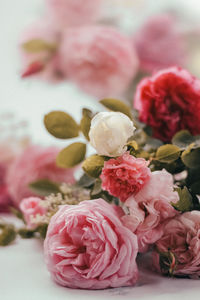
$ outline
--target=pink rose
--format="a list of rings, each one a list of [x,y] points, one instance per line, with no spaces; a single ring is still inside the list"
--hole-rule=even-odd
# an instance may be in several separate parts
[[[30,196],[34,196],[34,193],[30,190],[28,186],[30,183],[40,179],[48,179],[54,182],[62,182],[73,183],[75,182],[74,175],[74,169],[63,169],[56,166],[56,157],[60,150],[54,147],[42,148],[44,147],[34,145],[27,148],[15,161],[12,165],[8,173],[7,180],[9,191],[16,205],[18,205],[22,199]]]
[[[123,222],[130,230],[136,234],[138,238],[139,248],[139,252],[146,252],[151,244],[155,243],[163,234],[162,224],[166,219],[173,218],[177,213],[177,212],[170,203],[175,203],[179,200],[178,193],[174,192],[173,185],[173,178],[171,174],[164,170],[152,172],[150,179],[139,192],[135,196],[131,196],[125,203],[129,210],[129,214],[122,217]]]
[[[53,216],[49,225],[46,238],[44,244],[44,252],[47,265],[50,272],[53,278],[58,284],[72,288],[97,289],[102,289],[110,287],[131,286],[137,281],[138,273],[136,262],[137,250],[137,238],[132,232],[122,225],[117,213],[113,207],[101,199],[82,202],[78,205],[69,206],[69,205],[62,206],[58,212]]]
[[[138,193],[148,180],[149,180],[151,173],[148,167],[148,162],[141,158],[136,158],[131,155],[127,152],[119,157],[115,159],[111,159],[105,162],[104,165],[101,176],[100,177],[102,181],[102,188],[107,191],[112,195],[119,198],[123,203],[129,197]]]
[[[140,66],[144,71],[151,72],[160,69],[168,67],[174,65],[182,65],[185,61],[185,48],[184,41],[183,37],[179,31],[176,20],[172,15],[164,14],[154,16],[149,19],[136,34],[133,38],[133,42],[136,48],[140,62]]]
[[[59,56],[56,49],[58,47],[60,35],[55,29],[49,21],[45,20],[39,20],[28,27],[22,35],[20,41],[20,51],[22,63],[23,67],[22,78],[24,78],[35,75],[39,76],[42,79],[49,81],[53,83],[57,82],[63,79],[63,75],[61,73],[59,65],[60,63]],[[28,49],[24,46],[28,43],[30,44]],[[39,47],[36,43],[40,43]],[[31,52],[31,47],[33,49]]]
[[[96,21],[100,16],[101,12],[101,10],[102,0],[46,0],[46,2],[48,17],[50,17],[51,22],[57,27],[61,29],[65,27],[74,26],[86,25]]]
[[[8,187],[6,181],[6,177],[9,169],[15,159],[22,151],[22,145],[20,145],[19,141],[18,141],[6,139],[2,141],[1,140],[0,147],[0,212],[4,211],[8,211],[10,205],[11,207],[12,203],[12,200],[8,190]]]
[[[152,127],[154,137],[162,140],[166,142],[170,141],[175,133],[183,129],[187,129],[194,135],[200,134],[200,124],[199,120],[200,112],[200,81],[193,76],[186,70],[177,67],[173,67],[158,72],[151,77],[143,79],[138,85],[134,101],[134,106],[139,112],[139,120]]]
[[[21,202],[19,206],[19,207],[23,214],[25,220],[27,224],[27,228],[31,230],[33,230],[37,227],[37,223],[34,222],[34,217],[37,217],[37,215],[43,216],[46,212],[46,208],[45,207],[41,205],[42,200],[40,198],[36,197],[30,197],[28,198],[24,198]]]
[[[200,276],[200,211],[191,211],[178,216],[174,219],[170,220],[165,224],[164,229],[164,233],[162,237],[156,243],[156,248],[158,252],[154,251],[153,255],[156,268],[168,275],[171,267],[172,274],[180,276],[188,275],[192,277],[195,276],[195,277]],[[168,253],[171,253],[171,261],[169,265],[165,264],[166,260],[165,262],[163,255]]]
[[[138,63],[136,55],[129,39],[115,29],[110,27],[96,26],[91,27],[86,27],[74,28],[66,31],[61,42],[60,53],[62,64],[62,70],[64,74],[76,83],[85,91],[99,97],[112,96],[124,92],[137,71]]]
[[[4,212],[6,211],[7,213],[9,206],[13,205],[12,204],[12,200],[11,197],[8,192],[8,188],[6,184],[2,183],[0,183],[0,212]]]

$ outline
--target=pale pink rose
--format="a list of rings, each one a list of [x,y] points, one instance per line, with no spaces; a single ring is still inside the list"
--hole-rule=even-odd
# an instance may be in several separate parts
[[[92,94],[97,97],[106,97],[115,95],[124,92],[137,71],[138,64],[138,60],[133,48],[129,39],[114,28],[102,26],[87,26],[85,27],[75,28],[67,30],[63,36],[60,49],[60,55],[62,63],[62,70],[64,74],[76,83],[81,88],[85,91]]]
[[[13,139],[14,140],[5,139],[0,142],[0,212],[4,211],[8,211],[10,205],[11,206],[12,205],[12,201],[11,196],[9,193],[8,188],[6,181],[6,177],[9,169],[16,158],[22,151],[22,145],[20,145],[20,142]]]
[[[162,237],[156,243],[156,248],[161,254],[161,258],[156,249],[153,253],[154,261],[156,268],[164,273],[168,274],[170,266],[174,275],[181,276],[187,275],[193,277],[200,277],[200,211],[191,211],[178,216],[175,218],[165,223],[164,229],[164,233]],[[168,253],[170,252],[174,258],[169,265],[165,265],[162,256],[163,253]],[[159,265],[162,263],[162,266]]]
[[[137,250],[137,238],[130,230],[123,226],[113,206],[100,199],[81,202],[79,205],[68,206],[68,205],[62,206],[58,212],[51,219],[44,244],[44,252],[47,265],[53,279],[60,285],[72,288],[97,289],[102,289],[110,287],[131,286],[137,281],[138,273],[136,262]]]
[[[149,163],[142,158],[136,158],[129,154],[129,152],[127,152],[115,159],[111,159],[105,162],[103,167],[102,172],[100,177],[102,181],[102,188],[107,191],[112,195],[119,198],[124,203],[127,199],[127,198],[138,193],[149,179],[151,174],[150,170],[148,167]]]
[[[9,191],[16,205],[19,205],[20,201],[24,198],[36,195],[29,189],[29,184],[37,180],[42,179],[48,179],[54,182],[62,182],[73,183],[75,182],[74,175],[74,169],[66,169],[60,168],[56,166],[56,157],[60,150],[54,147],[47,147],[47,148],[35,145],[27,148],[15,161],[10,168],[8,173],[7,180]]]
[[[145,71],[151,72],[160,69],[168,67],[173,65],[177,65],[182,66],[185,61],[185,48],[184,41],[183,37],[178,28],[178,25],[175,18],[171,15],[165,14],[152,16],[139,30],[133,38],[133,42],[136,48],[140,62],[140,67]]]
[[[41,203],[42,201],[43,200],[37,197],[27,197],[29,198],[24,198],[21,202],[19,206],[20,209],[26,222],[27,226],[28,229],[33,230],[37,227],[37,223],[35,221],[34,223],[34,218],[38,216],[36,215],[42,216],[46,213],[46,209]]]
[[[11,197],[8,192],[8,188],[6,184],[2,183],[0,183],[0,212],[8,212],[9,206],[13,205],[12,204],[12,200]]]
[[[59,67],[60,61],[58,53],[56,48],[59,46],[60,34],[53,26],[49,21],[45,19],[46,20],[39,20],[28,27],[26,29],[22,34],[20,41],[20,52],[22,64],[22,79],[31,76],[37,76],[41,79],[54,83],[64,79],[63,74],[62,75]],[[42,46],[40,50],[31,52],[24,48],[26,44],[34,41],[35,40],[40,40],[42,43],[46,43],[46,46]]]
[[[164,170],[152,172],[150,179],[139,192],[135,196],[131,196],[124,204],[129,208],[129,214],[122,217],[122,220],[125,225],[137,235],[138,239],[139,248],[139,252],[146,252],[151,244],[155,243],[163,234],[162,224],[167,219],[172,218],[177,215],[177,212],[170,203],[175,203],[179,200],[178,193],[174,191],[173,186],[173,178],[171,174]]]
[[[46,0],[47,14],[51,21],[56,27],[61,29],[67,27],[71,26],[75,26],[86,25],[95,22],[101,15],[101,10],[102,0]]]
[[[16,157],[18,155],[19,155],[22,150],[22,145],[20,145],[20,142],[14,141],[7,139],[0,142],[0,165],[5,167],[5,169],[11,165],[13,161]],[[1,173],[1,170],[0,172]],[[0,176],[1,178],[1,175]]]

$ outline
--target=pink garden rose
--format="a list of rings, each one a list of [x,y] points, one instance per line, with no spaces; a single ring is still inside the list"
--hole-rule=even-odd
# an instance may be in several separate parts
[[[43,200],[37,197],[27,197],[29,198],[24,198],[21,202],[19,206],[20,209],[26,222],[27,226],[28,229],[33,230],[37,227],[37,223],[34,222],[34,218],[38,216],[37,215],[43,216],[46,212],[46,208],[41,204]]]
[[[153,131],[153,136],[163,141],[168,142],[171,140],[175,133],[183,129],[189,130],[191,134],[195,135],[200,134],[200,124],[199,120],[200,112],[200,81],[193,76],[186,70],[177,67],[173,67],[157,72],[151,77],[143,79],[138,85],[134,101],[134,106],[139,112],[139,120],[152,127]]]
[[[7,212],[10,205],[11,206],[12,204],[12,200],[10,194],[9,194],[7,185],[5,184],[0,183],[0,212]]]
[[[171,15],[165,14],[152,16],[142,27],[136,34],[133,38],[133,42],[136,48],[138,55],[140,63],[140,67],[145,71],[150,72],[154,71],[174,65],[183,65],[185,61],[185,48],[184,41],[183,37],[178,28],[178,25],[175,18]]]
[[[48,179],[54,182],[62,182],[73,183],[75,182],[74,175],[74,169],[63,169],[56,166],[56,157],[60,150],[54,147],[49,147],[45,148],[40,146],[35,145],[27,148],[15,161],[12,165],[8,173],[7,180],[10,195],[11,195],[16,205],[18,205],[22,199],[30,196],[34,196],[34,193],[30,190],[28,186],[30,183],[40,179]]]
[[[0,212],[4,211],[8,211],[9,206],[11,206],[12,202],[11,196],[9,193],[6,178],[8,171],[13,162],[16,158],[22,151],[22,146],[19,141],[12,139],[13,140],[6,139],[0,142]]]
[[[178,193],[174,191],[173,186],[173,178],[171,174],[164,170],[152,172],[150,179],[139,192],[135,196],[131,196],[124,204],[129,208],[129,214],[122,217],[123,224],[129,228],[133,232],[137,235],[138,239],[139,248],[139,252],[146,252],[151,244],[155,243],[162,236],[163,232],[162,224],[167,219],[172,218],[176,216],[177,212],[170,203],[175,203],[179,200]]]
[[[200,277],[200,211],[191,211],[178,216],[175,218],[167,222],[164,227],[164,233],[162,237],[156,243],[156,249],[153,254],[154,260],[155,265],[158,270],[168,274],[170,266],[172,268],[171,272],[175,275],[182,276],[187,275],[193,277]],[[169,263],[168,267],[164,262],[162,256],[163,252],[164,254],[171,252],[171,256],[175,261],[171,260],[171,266]],[[161,258],[159,254],[159,253],[161,253]],[[159,264],[162,263],[162,266]]]
[[[71,206],[67,205],[62,206],[58,212],[51,219],[44,244],[44,249],[45,259],[49,270],[54,280],[60,285],[72,288],[95,289],[102,289],[110,287],[131,286],[137,281],[138,273],[136,262],[137,250],[137,238],[130,230],[123,226],[114,208],[102,199],[83,201],[78,205]]]
[[[23,69],[22,74],[22,78],[24,78],[35,75],[40,77],[42,79],[49,81],[53,83],[59,81],[64,78],[61,73],[59,65],[60,63],[59,56],[57,52],[57,48],[59,43],[60,34],[59,34],[48,20],[39,20],[25,29],[21,37],[20,42],[20,51]]]
[[[62,63],[62,72],[73,81],[81,88],[85,91],[92,94],[97,97],[106,97],[115,95],[124,92],[136,73],[137,72],[138,62],[136,55],[129,39],[115,29],[110,27],[98,26],[85,27],[75,28],[67,30],[63,36],[60,49],[60,55]]]
[[[100,17],[101,13],[101,8],[102,0],[46,0],[47,12],[48,16],[53,24],[58,28],[62,29],[63,28],[71,26],[75,26],[86,25],[94,22]]]
[[[141,158],[136,158],[131,155],[127,152],[119,157],[115,159],[111,159],[105,162],[104,165],[101,176],[100,177],[102,181],[102,188],[107,191],[112,195],[119,198],[123,202],[127,200],[127,198],[138,193],[149,179],[151,174],[150,170],[148,167],[148,162]]]

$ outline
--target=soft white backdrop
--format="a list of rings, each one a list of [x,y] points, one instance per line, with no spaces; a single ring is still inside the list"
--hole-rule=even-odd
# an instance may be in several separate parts
[[[34,142],[48,144],[54,143],[64,145],[66,142],[56,140],[46,133],[42,123],[43,115],[53,109],[63,109],[72,113],[75,119],[79,120],[82,106],[94,109],[100,109],[100,107],[94,99],[79,91],[75,86],[67,84],[63,84],[56,86],[41,82],[29,80],[25,81],[21,81],[19,76],[20,70],[20,64],[18,56],[17,45],[20,33],[24,27],[42,13],[43,0],[20,0],[16,1],[10,0],[0,0],[0,113],[11,111],[15,113],[19,119],[28,119],[30,126],[29,130]],[[187,298],[199,299],[200,289],[200,285],[199,281],[192,280],[174,279],[163,278],[155,274],[142,272],[138,285],[134,288],[113,289],[102,291],[88,291],[72,290],[60,287],[55,284],[51,281],[43,260],[42,245],[38,240],[17,240],[15,244],[5,248],[0,248],[0,299],[5,300],[37,300],[84,299],[154,299],[167,300],[170,298],[177,299],[189,299]],[[129,31],[131,26],[137,27],[144,17],[155,11],[161,11],[166,8],[171,8],[176,7],[184,13],[191,22],[197,22],[200,14],[200,5],[199,0],[192,0],[188,1],[180,0],[105,0],[107,9],[115,2],[115,9],[107,12],[108,16],[112,13],[113,18],[117,19],[122,30]],[[142,6],[144,8],[139,15],[137,10]],[[133,9],[131,4],[135,4]],[[128,6],[128,11],[124,8]]]

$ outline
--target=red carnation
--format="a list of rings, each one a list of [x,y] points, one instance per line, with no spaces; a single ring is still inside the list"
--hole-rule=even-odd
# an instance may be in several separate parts
[[[127,198],[138,193],[144,185],[150,178],[151,174],[150,170],[148,167],[148,162],[141,158],[136,158],[131,155],[127,152],[119,157],[115,159],[111,159],[104,163],[104,167],[102,173],[100,177],[102,181],[102,188],[107,191],[112,195],[119,198],[123,202],[125,202]]]
[[[187,129],[194,135],[200,134],[200,124],[199,120],[200,116],[200,81],[193,76],[187,71],[179,67],[173,67],[158,72],[151,77],[143,79],[140,83],[137,88],[134,104],[134,106],[139,112],[139,117],[141,121],[153,128],[153,136],[167,142],[169,142],[175,133],[183,129]]]

